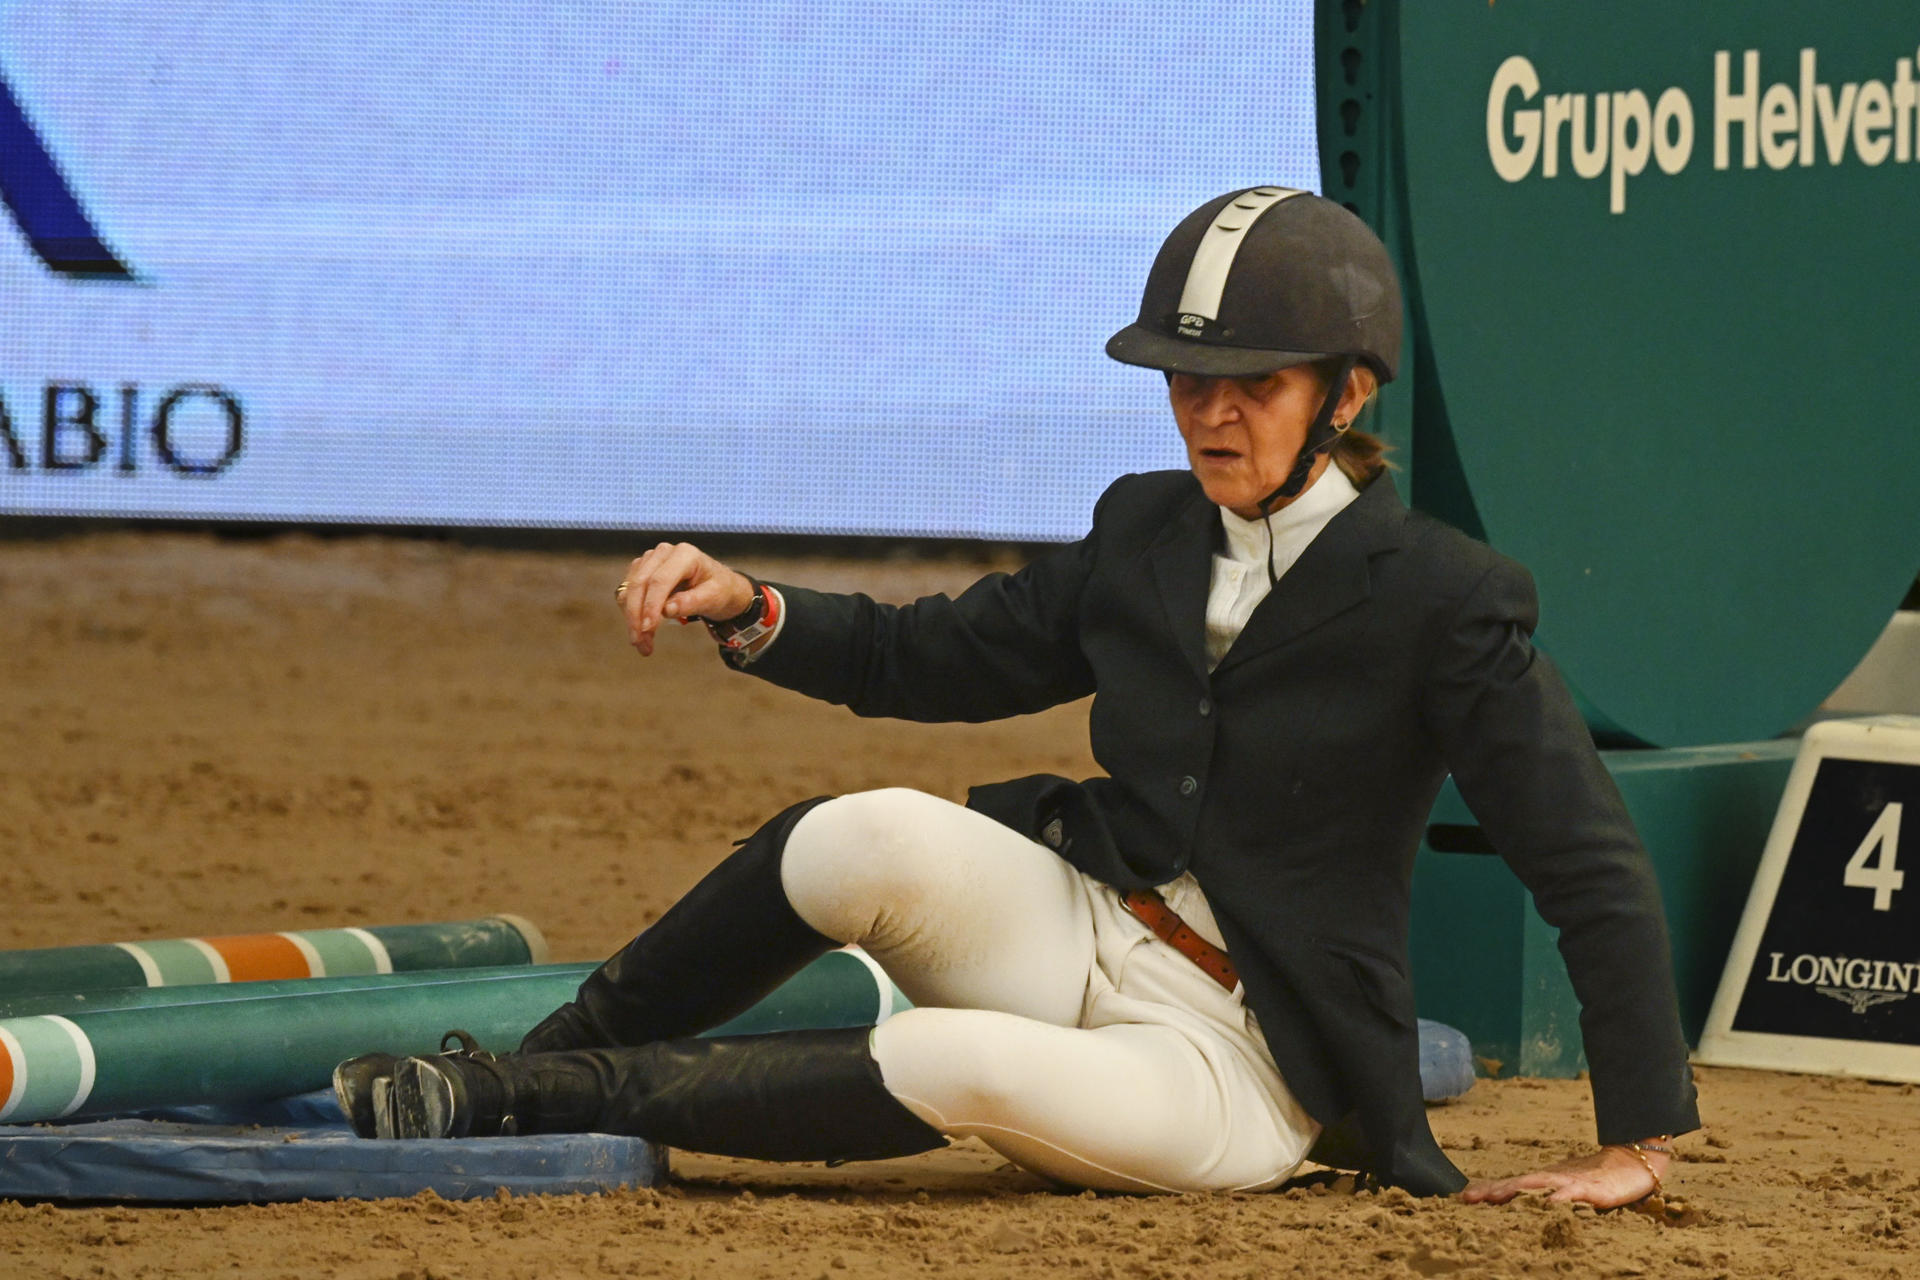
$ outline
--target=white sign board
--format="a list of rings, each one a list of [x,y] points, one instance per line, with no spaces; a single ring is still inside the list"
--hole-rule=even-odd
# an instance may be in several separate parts
[[[1820,723],[1809,729],[1793,768],[1695,1060],[1706,1063],[1920,1082],[1920,875],[1909,879],[1909,864],[1920,860],[1920,717],[1885,716]]]
[[[808,6],[765,0],[528,4],[494,0],[361,0],[351,5],[192,0],[47,0],[0,9],[0,513],[1052,539],[1079,537],[1102,488],[1125,471],[1185,466],[1160,377],[1106,359],[1106,337],[1134,318],[1147,269],[1164,234],[1202,201],[1241,184],[1318,185],[1311,5],[1067,4],[969,6],[918,0]]]

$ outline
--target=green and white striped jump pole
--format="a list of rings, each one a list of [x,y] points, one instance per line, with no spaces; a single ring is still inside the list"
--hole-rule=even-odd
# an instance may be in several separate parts
[[[480,919],[429,924],[340,928],[9,951],[0,952],[0,999],[43,993],[247,982],[517,964],[542,964],[548,959],[547,943],[536,926],[518,915],[501,914]]]
[[[241,986],[105,993],[60,1011],[0,1018],[0,1122],[21,1123],[179,1105],[264,1101],[324,1087],[338,1061],[370,1050],[419,1055],[437,1051],[443,1031],[465,1029],[487,1047],[509,1050],[540,1018],[571,997],[592,965],[558,965],[254,983]],[[712,1034],[756,1034],[775,1030],[856,1026],[880,1021],[906,1003],[868,956],[842,949],[817,960],[752,1009]],[[82,999],[72,994],[31,998],[38,1001]]]
[[[524,965],[490,966],[400,973],[154,988],[121,988],[108,990],[40,993],[11,998],[0,996],[0,1020],[50,1015],[67,1017],[94,1012],[177,1009],[188,1006],[272,999],[291,999],[369,991],[393,991],[486,981],[497,978],[519,976],[551,976],[571,979],[576,985],[595,966],[584,964],[534,966]]]

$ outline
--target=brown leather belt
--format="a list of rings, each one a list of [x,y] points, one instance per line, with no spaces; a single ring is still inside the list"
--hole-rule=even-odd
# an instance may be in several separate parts
[[[1227,952],[1209,942],[1194,930],[1152,889],[1128,891],[1122,898],[1123,905],[1158,937],[1190,960],[1230,993],[1240,984],[1237,971]]]

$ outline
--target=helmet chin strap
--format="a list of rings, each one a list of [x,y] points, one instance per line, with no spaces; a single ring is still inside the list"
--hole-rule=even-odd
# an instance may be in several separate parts
[[[1348,354],[1343,357],[1303,443],[1293,469],[1285,481],[1262,499],[1258,504],[1269,535],[1268,569],[1270,586],[1277,586],[1271,518],[1273,506],[1278,502],[1295,498],[1306,486],[1309,477],[1320,456],[1335,445],[1351,423],[1334,424],[1333,419],[1358,359]]]

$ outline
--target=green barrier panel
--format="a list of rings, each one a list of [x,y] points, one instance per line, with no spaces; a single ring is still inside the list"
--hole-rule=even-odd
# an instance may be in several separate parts
[[[124,988],[159,988],[502,965],[541,964],[547,959],[547,945],[538,928],[520,916],[501,914],[480,919],[428,924],[342,928],[161,940],[0,952],[0,1000],[36,994]]]
[[[510,1048],[541,1018],[571,996],[592,965],[560,965],[251,984],[241,987],[122,992],[83,997],[93,1004],[63,1012],[0,1018],[0,1121],[19,1123],[176,1105],[262,1101],[325,1087],[337,1062],[369,1050],[418,1055],[438,1051],[442,1032],[458,1026],[487,1046]],[[823,956],[751,1010],[713,1033],[750,1034],[786,1029],[866,1025],[906,1005],[873,963],[858,953],[842,951]]]
[[[1503,1075],[1572,1077],[1585,1067],[1576,999],[1557,948],[1557,932],[1540,919],[1525,889],[1500,859],[1490,855],[1475,820],[1450,780],[1436,803],[1414,873],[1411,963],[1419,1014],[1464,1030],[1477,1056],[1500,1062]],[[1771,741],[1681,750],[1605,752],[1604,758],[1651,855],[1669,922],[1682,1026],[1690,1043],[1700,1036],[1798,745],[1796,740]]]
[[[1628,0],[1602,5],[1510,0],[1489,4],[1324,3],[1321,40],[1343,38],[1345,18],[1368,43],[1322,71],[1323,122],[1331,99],[1340,137],[1322,136],[1323,156],[1353,154],[1367,213],[1395,237],[1416,307],[1411,497],[1527,564],[1539,584],[1542,641],[1606,726],[1669,747],[1764,738],[1800,723],[1866,654],[1920,567],[1920,434],[1911,424],[1920,132],[1912,90],[1920,31],[1912,0],[1861,0],[1841,7],[1766,0],[1730,5]],[[1345,138],[1349,120],[1360,139],[1397,138],[1398,168]]]

